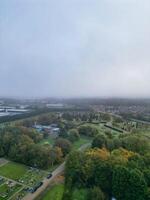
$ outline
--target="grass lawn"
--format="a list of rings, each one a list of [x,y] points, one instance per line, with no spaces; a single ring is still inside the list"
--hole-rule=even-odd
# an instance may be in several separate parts
[[[52,146],[53,146],[54,142],[54,139],[53,138],[49,136],[48,138],[44,139],[40,142],[41,145],[48,144]]]
[[[73,143],[73,148],[74,150],[78,149],[83,145],[91,142],[92,140],[92,138],[86,137],[81,137],[80,140],[77,141]]]
[[[56,185],[48,191],[45,195],[41,200],[62,200],[63,193],[64,189],[64,185],[62,184],[58,184],[60,185]]]
[[[0,175],[11,179],[16,180],[20,179],[27,171],[28,170],[26,166],[16,163],[12,162],[10,162],[0,167]]]
[[[105,128],[103,124],[99,123],[99,124],[90,123],[86,122],[88,123],[83,124],[89,126],[96,128],[100,131],[106,130],[105,129]]]

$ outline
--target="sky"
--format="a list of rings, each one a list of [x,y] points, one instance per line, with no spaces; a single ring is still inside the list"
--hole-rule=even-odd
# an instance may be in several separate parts
[[[0,0],[0,96],[15,97],[113,97],[150,97],[150,0],[139,0]]]

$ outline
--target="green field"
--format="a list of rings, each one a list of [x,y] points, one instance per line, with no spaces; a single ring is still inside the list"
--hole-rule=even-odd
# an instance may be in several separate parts
[[[77,141],[73,143],[73,150],[77,150],[78,149],[83,145],[91,142],[92,140],[92,138],[85,137],[81,137],[80,140]]]
[[[28,170],[26,166],[12,162],[10,162],[0,167],[0,175],[14,180],[18,180],[23,176],[24,176],[27,171]]]
[[[83,124],[89,126],[96,128],[100,131],[106,130],[105,129],[105,128],[103,124],[99,123],[98,124],[90,123],[86,122],[88,123]]]
[[[53,138],[49,136],[48,138],[44,139],[39,143],[42,145],[48,144],[52,146],[53,146],[55,139],[53,139]]]
[[[62,184],[58,184],[60,185],[53,186],[53,188],[52,188],[47,192],[43,198],[40,199],[42,200],[62,200],[63,193],[64,189],[64,185]]]

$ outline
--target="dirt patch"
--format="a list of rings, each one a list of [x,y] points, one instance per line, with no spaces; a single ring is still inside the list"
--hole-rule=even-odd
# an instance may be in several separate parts
[[[0,158],[0,166],[2,166],[8,163],[9,161],[3,158]]]
[[[53,180],[52,185],[63,183],[64,183],[64,176],[60,175],[59,175]]]

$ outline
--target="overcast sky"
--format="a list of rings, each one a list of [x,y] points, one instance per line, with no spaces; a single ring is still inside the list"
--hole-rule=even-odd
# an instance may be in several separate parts
[[[150,0],[55,0],[0,0],[0,96],[39,97],[129,97],[150,97]]]

